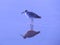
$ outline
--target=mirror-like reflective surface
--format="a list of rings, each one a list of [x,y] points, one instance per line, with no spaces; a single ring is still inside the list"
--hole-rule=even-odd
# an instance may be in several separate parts
[[[0,45],[60,45],[60,0],[0,0]],[[27,38],[26,40],[21,37],[20,34],[25,34],[25,32],[29,31],[30,27],[29,24],[30,26],[30,19],[25,16],[27,15],[23,15],[20,13],[26,9],[30,11],[32,11],[36,13],[43,18],[41,19],[35,19],[34,22],[34,30],[36,31],[40,31],[40,34],[36,35],[36,36],[31,38]]]

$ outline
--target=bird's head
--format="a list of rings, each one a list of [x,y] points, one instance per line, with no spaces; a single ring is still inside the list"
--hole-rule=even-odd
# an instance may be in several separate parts
[[[25,10],[26,13],[28,10]]]
[[[22,12],[22,14],[28,12],[28,10],[26,10]]]

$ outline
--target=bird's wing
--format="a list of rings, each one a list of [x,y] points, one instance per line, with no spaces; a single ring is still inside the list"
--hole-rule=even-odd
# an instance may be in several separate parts
[[[33,12],[29,12],[29,15],[36,18],[41,18],[41,17],[37,15],[37,14]]]

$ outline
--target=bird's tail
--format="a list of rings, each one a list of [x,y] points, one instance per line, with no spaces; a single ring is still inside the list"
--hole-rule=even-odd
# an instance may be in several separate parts
[[[39,34],[41,32],[39,31],[36,33]]]

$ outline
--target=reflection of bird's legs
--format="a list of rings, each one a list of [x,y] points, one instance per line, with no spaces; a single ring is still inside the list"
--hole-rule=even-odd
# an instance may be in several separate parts
[[[33,18],[31,18],[31,22],[30,27],[32,31],[33,29]]]

